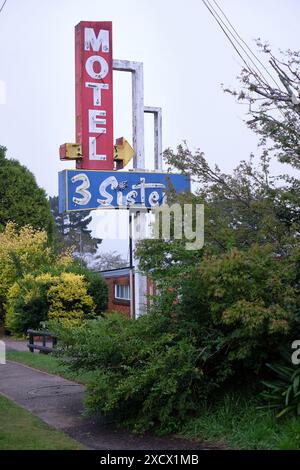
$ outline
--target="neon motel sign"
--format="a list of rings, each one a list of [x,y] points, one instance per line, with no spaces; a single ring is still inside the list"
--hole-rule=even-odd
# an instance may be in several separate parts
[[[166,193],[170,185],[177,192],[190,191],[190,177],[185,175],[179,174],[150,172],[124,171],[86,171],[85,170],[64,170],[59,173],[59,208],[60,212],[113,208],[125,209],[136,206],[150,209],[158,205],[166,203]]]
[[[185,191],[190,191],[190,178],[184,175],[167,173],[129,171],[125,172],[114,170],[113,110],[113,83],[112,22],[90,22],[82,21],[75,28],[76,116],[76,144],[63,144],[64,150],[81,147],[80,159],[71,154],[71,159],[76,159],[76,170],[64,170],[59,173],[59,208],[61,212],[107,208],[127,208],[135,206],[150,208],[166,203],[166,191],[170,183],[176,192]],[[67,155],[62,154],[61,159],[65,160]]]
[[[75,62],[76,84],[76,142],[82,144],[82,159],[76,161],[76,168],[100,170],[112,170],[114,165],[113,144],[113,76],[112,41],[112,22],[84,22],[79,23],[75,29]]]

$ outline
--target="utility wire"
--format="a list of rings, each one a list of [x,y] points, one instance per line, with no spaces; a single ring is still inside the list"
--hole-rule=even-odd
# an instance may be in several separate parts
[[[233,42],[230,37],[225,30],[222,25],[217,18],[216,18],[211,9],[205,1],[206,0],[202,0],[202,1],[211,14],[215,20],[219,25],[222,30],[228,39],[239,56],[247,67],[248,69],[249,67],[249,66],[242,55],[241,54],[234,43]]]
[[[8,0],[4,0],[4,1],[0,9],[0,13],[1,13],[7,1]]]
[[[272,75],[263,63],[256,55],[249,46],[246,42],[240,35],[229,19],[228,17],[223,10],[218,4],[216,0],[213,0],[214,3],[226,20],[236,35],[254,57],[257,61],[263,68],[265,71],[276,85],[279,89],[280,87]]]
[[[220,17],[216,11],[213,7],[209,2],[209,0],[202,0],[202,1],[222,30],[233,47],[246,66],[257,79],[262,82],[264,86],[266,85],[271,87],[267,80],[264,77],[262,73],[257,66],[249,56],[249,55],[244,48],[234,36],[227,26]],[[257,70],[259,71],[259,75],[251,68],[241,53],[238,49],[236,45],[232,40],[229,35],[226,31],[227,29],[238,45],[246,54],[247,56],[254,65]],[[280,86],[276,83],[274,78],[268,73],[272,78],[276,85],[280,90]],[[278,109],[284,118],[286,117],[280,108]],[[238,33],[235,34],[239,36]]]
[[[251,66],[246,62],[243,57],[243,60],[249,70],[262,82],[264,86],[269,84],[266,79],[260,70],[245,49],[240,43],[238,39],[237,40],[235,36],[230,29],[224,22],[214,8],[210,3],[209,0],[202,0],[205,5],[208,9],[215,20],[219,25],[222,29],[226,36],[230,41],[230,42],[234,47],[236,51],[238,50],[233,42],[234,40],[238,46],[246,55],[257,71],[253,70]],[[224,27],[233,38],[233,41],[229,37],[227,33],[225,32]],[[239,56],[242,57],[241,53],[239,53]]]

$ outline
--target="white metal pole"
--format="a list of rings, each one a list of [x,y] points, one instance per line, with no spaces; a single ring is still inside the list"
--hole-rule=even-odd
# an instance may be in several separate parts
[[[133,240],[132,219],[132,215],[130,211],[129,212],[129,245],[130,275],[130,318],[133,319],[135,318],[135,310],[134,306],[135,300],[134,289],[135,291],[134,282],[134,276],[133,255]]]
[[[154,114],[154,168],[158,170],[162,170],[162,108],[157,107],[144,106],[144,112]]]
[[[143,66],[142,62],[137,62],[122,60],[113,60],[113,69],[119,71],[132,72],[132,108],[133,114],[132,118],[133,136],[133,147],[135,151],[135,155],[133,161],[133,169],[145,170],[144,138],[144,89]],[[134,303],[134,310],[131,316],[136,318],[145,312],[147,280],[145,276],[139,271],[139,266],[138,259],[134,257],[134,289],[130,289],[134,292],[134,302],[131,298],[131,307]],[[141,228],[146,225],[146,217],[144,213],[139,213],[132,219],[133,223]],[[135,247],[135,237],[133,237],[133,250]],[[133,273],[131,275],[133,278]]]
[[[161,108],[147,107],[144,106],[144,88],[143,65],[141,62],[137,62],[121,60],[113,60],[113,69],[119,71],[132,72],[132,106],[133,114],[132,118],[133,136],[133,147],[135,151],[135,155],[133,161],[133,169],[145,170],[144,132],[144,112],[149,112],[154,113],[154,165],[155,169],[162,170],[162,115]],[[134,311],[131,315],[136,318],[146,311],[147,277],[140,273],[138,259],[134,257],[134,290],[134,302]],[[136,212],[135,217],[131,219],[135,227],[139,227],[139,237],[141,238],[145,232],[147,219],[146,213],[142,212]],[[133,248],[135,247],[135,236],[137,231],[134,229]],[[133,299],[131,299],[131,307],[133,304]],[[131,276],[133,276],[132,269]]]
[[[132,138],[135,155],[133,159],[133,169],[145,170],[144,138],[144,87],[143,64],[144,63],[124,60],[113,60],[113,70],[129,72],[132,74],[132,122],[133,134]]]

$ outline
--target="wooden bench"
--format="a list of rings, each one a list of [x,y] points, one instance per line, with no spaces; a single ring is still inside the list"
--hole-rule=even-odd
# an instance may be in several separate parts
[[[57,341],[57,336],[56,336],[50,332],[40,331],[29,329],[27,332],[29,337],[29,341],[27,345],[27,348],[28,346],[30,352],[34,353],[34,350],[39,350],[40,354],[41,353],[47,354],[59,351],[56,349]],[[42,345],[38,344],[35,343],[35,338],[38,338],[36,337],[42,338]],[[48,338],[52,343],[52,347],[48,346],[47,347],[47,342]]]

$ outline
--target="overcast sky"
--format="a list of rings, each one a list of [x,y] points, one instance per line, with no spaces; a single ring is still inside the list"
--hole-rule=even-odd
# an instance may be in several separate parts
[[[257,137],[248,130],[244,123],[246,109],[222,91],[220,83],[237,87],[236,77],[242,66],[241,61],[200,0],[110,0],[105,2],[96,0],[8,0],[0,16],[0,104],[0,144],[8,147],[8,157],[16,158],[33,172],[39,184],[51,195],[57,194],[57,173],[68,165],[59,161],[58,148],[61,143],[75,141],[74,40],[74,26],[82,20],[113,21],[113,57],[144,62],[145,84],[145,104],[163,107],[163,147],[174,147],[185,139],[191,148],[201,148],[211,163],[217,163],[225,170],[229,170],[256,149]],[[296,0],[219,0],[218,2],[244,39],[255,49],[253,39],[259,37],[270,42],[277,49],[299,49],[300,2]],[[131,142],[131,84],[129,74],[118,73],[114,74],[115,137],[124,136]],[[147,165],[151,169],[152,123],[149,115],[146,119]]]

